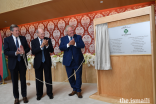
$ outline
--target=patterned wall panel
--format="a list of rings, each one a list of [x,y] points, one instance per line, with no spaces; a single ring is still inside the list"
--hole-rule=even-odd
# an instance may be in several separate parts
[[[85,48],[83,49],[82,50],[83,53],[90,53],[94,54],[95,53],[94,42],[94,32],[93,23],[93,19],[98,18],[99,18],[111,15],[128,11],[133,10],[144,7],[152,5],[156,5],[155,4],[154,2],[150,2],[148,3],[144,3],[132,5],[116,8],[108,9],[97,11],[86,13],[80,14],[64,17],[47,20],[36,22],[25,24],[19,25],[20,33],[21,35],[26,37],[27,40],[29,45],[31,44],[31,40],[37,37],[36,30],[38,28],[43,28],[45,31],[45,36],[51,38],[54,49],[54,54],[56,54],[60,53],[59,46],[60,42],[60,38],[66,35],[65,28],[65,26],[69,25],[73,25],[75,33],[82,36],[82,38],[85,44]],[[10,27],[7,27],[0,30],[3,39],[11,35],[9,28]],[[31,54],[31,53],[32,52],[28,53]],[[156,8],[155,11],[156,13]]]

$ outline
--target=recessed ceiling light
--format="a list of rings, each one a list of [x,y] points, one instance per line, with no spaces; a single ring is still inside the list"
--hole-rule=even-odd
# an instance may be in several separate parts
[[[100,3],[103,3],[103,1],[100,1]]]

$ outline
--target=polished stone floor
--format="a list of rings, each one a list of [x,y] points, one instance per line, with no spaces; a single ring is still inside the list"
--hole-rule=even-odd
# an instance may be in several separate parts
[[[89,96],[97,92],[97,86],[96,84],[88,83],[83,83],[82,86],[82,90],[83,98],[81,99],[77,97],[77,95],[72,96],[68,96],[68,92],[69,94],[72,90],[68,82],[62,82],[64,83],[58,82],[53,82],[53,89],[54,99],[49,99],[49,98],[46,94],[46,87],[44,84],[44,94],[41,100],[39,101],[36,100],[36,94],[35,81],[28,81],[26,82],[30,82],[31,85],[29,86],[27,86],[27,96],[29,100],[29,103],[27,104],[111,104],[109,103],[100,101],[89,98]],[[12,83],[11,81],[7,81],[7,84],[3,85],[0,85],[0,104],[12,104],[14,103],[14,99],[12,91]],[[24,104],[22,100],[22,97],[20,93],[20,99],[19,97],[20,103],[20,104]],[[19,94],[21,91],[19,86],[19,88]],[[20,87],[20,83],[19,81],[19,85]]]

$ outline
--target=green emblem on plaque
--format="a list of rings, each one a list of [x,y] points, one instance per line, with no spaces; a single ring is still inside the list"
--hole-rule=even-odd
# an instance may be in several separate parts
[[[124,31],[125,34],[129,32],[128,31],[126,28]]]

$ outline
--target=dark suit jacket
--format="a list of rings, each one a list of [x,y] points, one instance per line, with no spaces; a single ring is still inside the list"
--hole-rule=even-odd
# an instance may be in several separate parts
[[[40,43],[38,37],[37,38],[31,41],[31,44],[32,54],[35,55],[34,62],[34,68],[37,69],[40,67],[42,60],[42,51],[40,47]],[[47,37],[43,38],[47,40],[48,39],[48,42],[49,46],[47,49],[44,45],[44,52],[45,60],[45,64],[50,67],[52,66],[50,54],[51,53],[54,51],[51,41],[51,39],[50,38],[45,38]]]
[[[75,61],[76,65],[80,65],[84,58],[82,53],[81,48],[84,48],[85,46],[84,41],[83,43],[82,38],[80,35],[76,35],[76,33],[73,37],[76,43],[76,48],[75,46],[71,46],[67,48],[67,43],[68,45],[69,41],[68,35],[61,38],[61,42],[59,47],[61,51],[64,51],[63,60],[63,64],[66,66],[70,66],[72,60],[72,56],[74,61]]]
[[[12,36],[12,35],[6,38],[4,38],[4,54],[8,56],[8,66],[10,70],[13,70],[15,68],[17,60],[17,55],[16,57],[15,53],[17,50],[14,40]],[[25,57],[27,52],[28,53],[30,50],[30,49],[27,42],[26,38],[23,36],[19,36],[21,43],[21,44],[24,48],[25,53]],[[27,62],[27,58],[26,56],[26,60]],[[24,63],[23,65],[25,65]],[[23,61],[23,58],[22,59]]]

